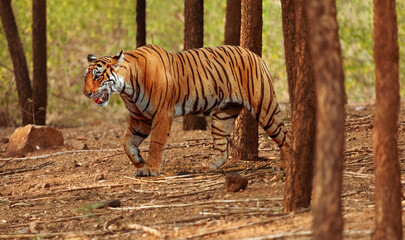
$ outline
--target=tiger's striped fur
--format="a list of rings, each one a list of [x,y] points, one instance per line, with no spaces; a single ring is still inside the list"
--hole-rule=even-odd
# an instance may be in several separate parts
[[[212,131],[215,155],[214,160],[206,169],[215,170],[224,164],[230,153],[230,139],[235,119],[243,107],[247,108],[267,133],[280,147],[283,160],[288,157],[290,139],[289,134],[283,123],[279,106],[276,100],[272,79],[269,70],[261,58],[249,50],[236,46],[211,47],[196,49],[175,53],[169,53],[155,45],[148,45],[131,51],[121,52],[115,56],[98,58],[88,55],[89,66],[85,74],[84,94],[93,100],[101,106],[107,105],[111,93],[119,93],[130,113],[129,126],[125,136],[124,145],[125,152],[137,169],[135,176],[142,176],[158,175],[164,154],[164,149],[173,118],[187,114],[203,114],[212,116]],[[148,161],[141,157],[138,147],[146,137],[151,135]]]

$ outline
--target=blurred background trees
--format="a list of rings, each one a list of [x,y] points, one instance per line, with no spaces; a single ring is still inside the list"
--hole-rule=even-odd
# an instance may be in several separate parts
[[[47,100],[47,80],[46,35],[46,1],[40,0],[33,0],[32,9],[32,29],[33,69],[33,81],[31,82],[29,75],[24,51],[18,31],[17,25],[11,5],[11,0],[0,1],[0,15],[2,24],[8,45],[8,49],[11,56],[16,84],[19,108],[20,108],[22,125],[32,124],[45,125]],[[6,112],[2,115],[8,118],[8,113]],[[12,121],[6,120],[7,124]]]
[[[87,64],[86,55],[91,52],[97,56],[112,55],[122,50],[134,49],[136,45],[136,0],[123,0],[118,2],[96,0],[88,1],[63,0],[59,1],[47,1],[47,49],[48,83],[47,124],[75,126],[93,122],[95,118],[105,122],[105,115],[114,116],[107,120],[117,122],[125,119],[127,115],[119,97],[114,96],[108,108],[100,108],[90,103],[81,93],[83,82],[83,73]],[[345,84],[349,101],[364,101],[374,99],[374,65],[372,51],[373,43],[372,21],[373,23],[372,1],[357,1],[339,0],[337,4],[339,31],[345,74]],[[184,0],[170,1],[148,0],[146,7],[146,43],[157,44],[172,52],[181,51],[183,47],[184,27]],[[263,0],[263,56],[273,75],[278,99],[284,102],[289,102],[288,93],[287,76],[284,59],[284,45],[282,29],[281,6],[279,0]],[[10,125],[14,122],[21,124],[21,117],[12,63],[3,27],[0,27],[0,106],[0,112],[6,112]],[[226,1],[204,0],[204,46],[222,45],[224,41]],[[29,74],[32,78],[33,61],[32,40],[32,0],[13,0],[11,2],[25,53]],[[405,42],[405,15],[398,14],[399,43]],[[400,67],[399,72],[402,85],[405,80],[405,48],[400,48]],[[405,1],[397,1],[397,13],[405,12]],[[401,96],[405,95],[405,89],[402,89]]]

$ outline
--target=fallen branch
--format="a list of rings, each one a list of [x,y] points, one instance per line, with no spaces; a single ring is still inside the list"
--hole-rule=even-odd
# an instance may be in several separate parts
[[[42,239],[46,238],[64,236],[72,235],[73,236],[78,236],[91,235],[89,236],[104,235],[111,232],[107,231],[82,231],[80,232],[73,232],[45,233],[41,233],[21,234],[12,234],[0,235],[0,239],[12,239],[31,238]]]
[[[213,191],[222,187],[223,186],[216,186],[218,187],[204,189],[202,190],[190,192],[182,193],[184,194],[173,195],[169,195],[162,199],[174,198],[178,198],[181,197],[188,196],[201,193],[209,191]],[[223,181],[217,184],[223,183],[225,182]]]
[[[176,220],[165,221],[154,223],[154,225],[172,225],[179,226],[180,224],[183,226],[188,225],[188,223],[195,224],[200,221],[216,219],[233,215],[244,214],[243,216],[251,216],[258,215],[272,217],[279,216],[285,214],[281,214],[272,212],[255,212],[245,211],[247,212],[239,211],[231,211],[233,212],[216,213],[212,213],[200,212],[201,215],[187,218],[175,219]]]
[[[53,194],[67,192],[77,191],[86,190],[101,188],[105,188],[122,187],[134,185],[133,183],[123,183],[125,184],[120,184],[110,185],[112,184],[104,185],[96,185],[83,187],[79,187],[67,189],[63,189],[51,192]]]
[[[248,227],[270,223],[275,221],[278,220],[287,218],[291,216],[291,214],[287,214],[282,216],[269,219],[262,221],[249,223],[247,224],[226,228],[210,231],[203,233],[190,236],[188,236],[184,239],[191,239],[200,238],[211,235],[216,234],[222,234],[228,232],[237,230]]]
[[[149,233],[156,236],[160,238],[165,238],[166,236],[162,234],[162,233],[157,230],[153,228],[148,227],[143,225],[137,224],[130,224],[125,228],[137,230],[141,230],[147,233]]]
[[[50,223],[63,222],[71,220],[86,218],[88,218],[88,216],[82,215],[80,216],[76,216],[63,218],[50,220],[44,221],[34,221],[38,224]],[[8,226],[9,225],[0,225],[0,229],[6,229],[13,228],[26,227],[30,225],[30,223],[25,223],[27,224],[20,224],[16,225],[16,224]],[[95,216],[100,216],[103,214],[92,214]]]
[[[282,198],[272,198],[268,199],[245,199],[225,200],[217,200],[205,201],[189,203],[177,204],[170,204],[142,205],[135,207],[112,208],[109,209],[122,211],[125,210],[144,210],[149,209],[164,208],[185,207],[190,207],[202,205],[216,204],[227,203],[248,202],[253,202],[258,201],[256,202],[263,201],[281,201],[284,199]]]
[[[75,150],[58,152],[47,154],[35,156],[18,158],[0,158],[0,161],[22,160],[30,160],[43,159],[48,158],[52,156],[56,156],[66,154],[84,153],[87,152],[102,152],[119,151],[123,151],[123,149],[86,149],[84,150]]]
[[[357,190],[359,191],[354,191],[342,194],[341,197],[343,198],[354,195],[361,193],[363,191]]]
[[[38,170],[53,163],[52,161],[50,161],[36,165],[32,167],[26,168],[19,168],[7,171],[1,172],[0,171],[0,176],[5,175],[20,173],[25,172]]]
[[[243,239],[244,240],[248,240],[246,239],[253,240],[282,239],[287,238],[287,239],[299,237],[311,237],[313,233],[313,231],[312,230],[302,231],[292,230],[294,231],[283,233],[281,233],[263,236],[251,238],[251,237]],[[360,236],[358,235],[366,236],[370,236],[371,238],[372,232],[371,230],[346,230],[342,232],[344,236]]]
[[[344,171],[344,176],[349,176],[357,178],[368,179],[374,179],[374,175],[372,174],[366,174],[354,172],[348,171]]]
[[[245,238],[244,240],[250,239],[251,240],[261,240],[274,239],[278,239],[296,237],[308,237],[312,236],[312,232],[311,230],[305,231],[300,231],[300,228],[289,232],[283,233],[274,234],[270,235],[263,236],[251,238]]]
[[[370,114],[370,115],[362,117],[356,118],[349,118],[345,119],[347,125],[347,123],[351,124],[349,123],[360,122],[364,122],[369,121],[369,122],[374,118],[374,114]]]

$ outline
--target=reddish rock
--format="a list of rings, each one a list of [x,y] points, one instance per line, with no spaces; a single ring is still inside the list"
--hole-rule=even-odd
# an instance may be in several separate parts
[[[248,181],[248,179],[247,178],[235,173],[230,173],[225,176],[225,187],[228,192],[236,192],[242,190],[243,190],[247,187]]]
[[[52,147],[59,146],[63,145],[63,134],[59,131],[53,128],[46,126],[30,125],[26,125],[28,126],[17,128],[9,138],[9,142],[6,148],[6,157],[17,157],[24,156],[26,153],[41,149],[44,149]]]
[[[88,149],[88,147],[86,143],[82,141],[76,140],[72,140],[69,144],[73,149],[78,150],[83,150]]]

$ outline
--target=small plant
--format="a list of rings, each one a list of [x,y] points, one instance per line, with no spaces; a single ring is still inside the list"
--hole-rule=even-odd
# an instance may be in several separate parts
[[[85,204],[79,208],[74,209],[73,212],[76,213],[83,213],[86,217],[91,218],[97,218],[93,213],[92,211],[95,209],[100,208],[105,206],[105,203],[103,202],[98,202],[94,203],[91,203]]]
[[[33,124],[35,125],[36,124],[35,120],[35,116],[42,111],[45,111],[45,108],[44,107],[40,107],[37,112],[34,112],[34,103],[32,99],[28,98],[27,101],[28,103],[32,103],[31,104],[32,113],[29,112],[24,109],[21,110],[23,111],[31,116],[33,120]]]

